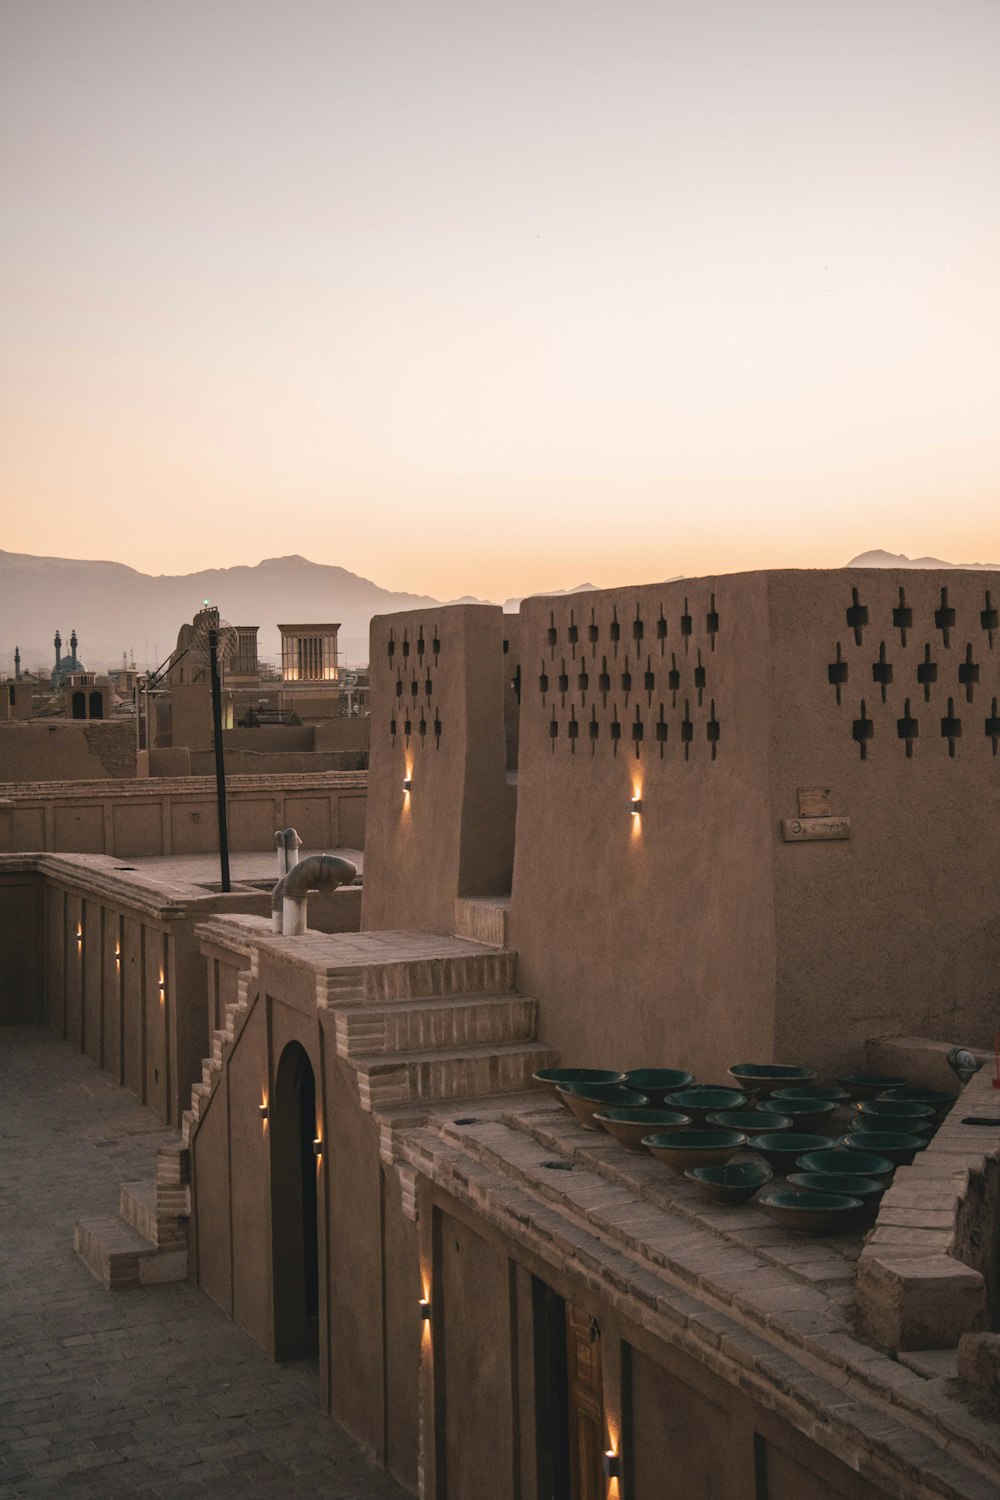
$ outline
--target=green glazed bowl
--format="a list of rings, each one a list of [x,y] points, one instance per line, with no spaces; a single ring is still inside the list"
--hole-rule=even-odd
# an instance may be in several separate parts
[[[782,1227],[804,1234],[831,1234],[844,1231],[855,1226],[862,1206],[861,1200],[855,1197],[795,1188],[769,1188],[757,1198],[757,1205]]]
[[[765,1162],[743,1161],[721,1165],[688,1168],[684,1174],[704,1195],[721,1204],[740,1204],[745,1202],[772,1180],[773,1174]]]
[[[816,1071],[802,1066],[773,1063],[743,1063],[731,1066],[728,1071],[742,1089],[763,1093],[771,1093],[773,1089],[808,1084],[817,1077]]]
[[[621,1108],[630,1106],[641,1107],[649,1104],[648,1097],[636,1091],[630,1090],[619,1084],[594,1084],[580,1083],[557,1086],[557,1095],[585,1129],[600,1131],[601,1126],[593,1121],[594,1114],[606,1106]]]
[[[866,1074],[841,1076],[837,1081],[850,1095],[853,1099],[874,1098],[878,1093],[897,1088],[907,1086],[908,1079],[888,1075]]]
[[[667,1099],[673,1092],[690,1087],[695,1081],[693,1074],[679,1070],[663,1068],[642,1068],[628,1071],[625,1076],[627,1086],[637,1089],[648,1095],[654,1103],[658,1104]]]
[[[704,1129],[695,1129],[687,1131],[649,1134],[642,1143],[653,1155],[667,1164],[679,1176],[689,1168],[725,1164],[733,1154],[747,1143],[747,1138],[742,1132]]]
[[[815,1100],[832,1100],[839,1103],[847,1101],[849,1097],[848,1092],[835,1084],[825,1085],[818,1084],[806,1086],[774,1089],[771,1096],[774,1101],[793,1101],[809,1102]]]
[[[916,1135],[897,1132],[860,1130],[853,1131],[843,1138],[841,1143],[849,1149],[864,1152],[872,1152],[882,1156],[897,1165],[904,1165],[912,1162],[917,1152],[925,1148],[927,1144],[926,1140]]]
[[[837,1101],[828,1099],[815,1099],[804,1101],[798,1101],[786,1099],[779,1100],[772,1098],[761,1103],[760,1110],[782,1118],[790,1116],[797,1131],[820,1131],[828,1124],[830,1116],[839,1106]]]
[[[759,1152],[773,1169],[781,1173],[791,1170],[800,1155],[806,1152],[820,1149],[830,1144],[829,1138],[818,1134],[811,1134],[788,1131],[787,1132],[757,1135],[751,1142],[752,1149]]]
[[[648,1107],[620,1108],[605,1107],[596,1112],[592,1119],[630,1151],[644,1154],[643,1138],[652,1132],[679,1129],[692,1123],[690,1117],[675,1111]]]
[[[874,1213],[887,1187],[885,1181],[861,1175],[842,1173],[810,1172],[791,1173],[787,1178],[788,1185],[814,1191],[837,1194],[860,1199],[866,1213]]]
[[[553,1092],[561,1085],[577,1083],[622,1084],[626,1074],[616,1071],[586,1068],[559,1068],[541,1069],[532,1075],[533,1079]]]
[[[877,1097],[871,1100],[859,1100],[854,1105],[854,1111],[859,1116],[873,1122],[871,1128],[909,1130],[912,1124],[931,1124],[936,1122],[936,1112],[931,1105],[908,1100],[882,1099]]]
[[[875,1097],[879,1100],[904,1101],[925,1104],[931,1107],[938,1116],[947,1112],[955,1102],[957,1095],[951,1095],[942,1091],[916,1086],[911,1086],[882,1092]]]
[[[882,1180],[887,1184],[894,1174],[896,1166],[883,1155],[839,1146],[833,1146],[828,1143],[826,1147],[801,1155],[796,1162],[796,1169],[804,1172],[861,1175]]]
[[[742,1108],[747,1102],[746,1095],[737,1090],[722,1086],[697,1086],[677,1091],[670,1096],[670,1106],[692,1116],[696,1125],[704,1124],[709,1113]]]
[[[758,1109],[729,1110],[711,1113],[707,1116],[706,1124],[711,1127],[741,1131],[749,1137],[764,1133],[771,1133],[791,1128],[793,1123],[790,1117]]]

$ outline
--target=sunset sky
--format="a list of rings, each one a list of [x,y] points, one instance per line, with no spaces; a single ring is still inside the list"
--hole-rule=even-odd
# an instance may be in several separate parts
[[[872,546],[963,561],[1000,561],[1000,5],[991,0],[203,0],[1,0],[2,339],[0,343],[0,545],[4,550],[122,561],[149,572],[184,572],[295,552],[363,574],[390,588],[497,598],[588,581],[599,585],[763,566],[836,566]]]

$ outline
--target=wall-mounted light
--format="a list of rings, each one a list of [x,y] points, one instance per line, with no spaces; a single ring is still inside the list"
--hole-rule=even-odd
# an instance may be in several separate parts
[[[621,1474],[621,1464],[620,1455],[611,1449],[607,1449],[603,1454],[602,1465],[604,1476],[608,1479],[619,1478]]]
[[[408,794],[412,791],[413,783],[411,776],[404,779],[402,784],[404,792]]]
[[[633,816],[637,816],[641,814],[643,806],[642,799],[639,797],[633,797],[630,802],[630,811]]]
[[[161,1005],[165,1003],[165,997],[166,983],[164,975],[161,972],[158,985],[158,989]]]
[[[317,1137],[313,1142],[313,1153],[318,1158],[322,1156],[323,1152],[322,1139]]]
[[[120,945],[116,945],[115,953],[114,956],[116,965],[120,966],[121,960],[121,952]]]
[[[421,1321],[429,1321],[431,1317],[431,1306],[428,1298],[421,1297],[418,1304],[419,1310],[419,1317]]]
[[[260,1116],[263,1121],[267,1121],[269,1117],[268,1105],[266,1103],[262,1103],[259,1107]]]
[[[77,922],[75,935],[78,946],[82,947],[83,937],[83,933],[82,924],[78,923]]]

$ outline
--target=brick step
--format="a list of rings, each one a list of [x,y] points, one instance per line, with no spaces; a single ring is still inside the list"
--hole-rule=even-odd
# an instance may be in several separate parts
[[[113,1290],[187,1279],[187,1248],[161,1253],[153,1243],[131,1225],[115,1215],[79,1220],[74,1231],[74,1250],[87,1266],[91,1273],[106,1289]]]
[[[331,967],[324,977],[325,1005],[332,1006],[343,1004],[377,1004],[415,998],[507,993],[513,989],[516,955],[508,951],[480,949],[482,951]]]
[[[376,1110],[389,1105],[522,1092],[530,1088],[532,1073],[540,1068],[557,1065],[559,1053],[555,1050],[538,1042],[507,1043],[350,1058],[357,1072],[361,1106],[368,1110]]]
[[[508,896],[457,898],[455,905],[455,936],[465,938],[502,949],[507,947],[510,900]]]
[[[160,1249],[172,1251],[187,1247],[186,1224],[181,1220],[187,1217],[187,1189],[170,1190],[161,1188],[153,1181],[121,1183],[119,1195],[119,1215],[129,1225]],[[170,1205],[174,1212],[164,1210],[164,1198],[173,1200]]]
[[[386,1006],[370,1005],[342,1010],[336,1013],[336,1038],[338,1053],[345,1057],[371,1054],[423,1051],[433,1048],[533,1040],[537,1031],[537,1002],[529,997],[511,994],[485,996],[465,995],[394,1001]]]

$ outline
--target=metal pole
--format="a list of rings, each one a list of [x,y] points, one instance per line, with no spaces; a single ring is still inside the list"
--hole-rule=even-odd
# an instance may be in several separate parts
[[[208,635],[211,679],[218,817],[220,853],[221,883],[223,892],[231,891],[224,761],[222,733],[221,696],[217,653],[219,637],[218,630],[210,629]]]

